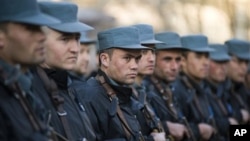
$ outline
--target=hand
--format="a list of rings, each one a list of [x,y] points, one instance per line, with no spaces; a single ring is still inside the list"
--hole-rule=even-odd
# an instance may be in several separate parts
[[[166,141],[165,134],[165,132],[157,133],[158,132],[152,132],[151,135],[152,137],[153,135],[154,141]]]
[[[239,124],[237,120],[235,118],[229,117],[228,120],[231,126],[232,125],[238,125]]]
[[[172,136],[178,141],[183,139],[186,134],[188,138],[190,136],[188,131],[186,127],[184,125],[177,123],[175,123],[167,121],[168,122],[166,122],[169,129],[169,131],[171,135]]]
[[[244,109],[241,109],[242,119],[243,119],[243,123],[247,123],[249,121],[250,115],[249,117],[249,112]]]
[[[198,129],[199,127],[200,134],[202,138],[202,139],[207,140],[209,140],[214,132],[215,132],[215,129],[210,125],[205,123],[202,123],[198,124]]]

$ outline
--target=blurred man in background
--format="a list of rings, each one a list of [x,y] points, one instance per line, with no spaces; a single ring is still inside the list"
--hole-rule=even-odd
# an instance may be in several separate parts
[[[247,73],[248,64],[250,59],[249,51],[250,49],[250,43],[246,41],[237,39],[231,39],[225,42],[225,43],[228,47],[231,58],[230,62],[228,64],[228,83],[230,83],[230,96],[233,101],[232,101],[234,106],[239,108],[241,112],[241,118],[239,121],[240,124],[245,124],[249,122],[250,115],[249,114],[249,97],[247,93],[244,85],[245,77]]]
[[[45,51],[44,42],[46,38],[41,28],[41,26],[51,25],[60,23],[60,21],[41,12],[36,1],[34,0],[25,0],[21,1],[17,0],[2,0],[0,3],[1,4],[0,15],[0,118],[1,122],[0,127],[0,141],[15,141],[19,140],[25,141],[48,141],[52,134],[44,121],[43,105],[42,105],[37,97],[35,97],[31,88],[32,82],[32,76],[29,71],[29,66],[37,65],[43,62],[45,58]]]

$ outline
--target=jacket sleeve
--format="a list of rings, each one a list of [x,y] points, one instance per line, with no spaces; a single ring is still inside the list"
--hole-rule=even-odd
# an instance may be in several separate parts
[[[189,122],[189,127],[190,125],[191,131],[192,131],[194,136],[196,139],[197,140],[201,139],[200,130],[199,132],[198,124]]]
[[[90,103],[92,102],[87,101],[89,102],[85,102],[84,105],[86,109],[86,112],[94,129],[96,136],[97,140],[103,140],[103,136],[100,128],[98,124],[97,114],[96,116],[95,112],[96,113],[94,106]]]
[[[229,129],[230,124],[227,118],[215,118],[215,122],[217,126],[218,132],[224,136],[227,136],[229,131],[228,129]]]
[[[3,141],[8,141],[8,136],[7,138],[8,133],[8,129],[9,129],[6,124],[6,120],[4,118],[2,114],[2,111],[0,114],[0,140]]]

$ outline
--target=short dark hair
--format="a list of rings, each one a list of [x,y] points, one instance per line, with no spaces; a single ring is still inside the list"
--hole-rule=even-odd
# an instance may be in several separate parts
[[[182,54],[183,57],[186,58],[187,58],[188,54],[190,51],[183,51]]]
[[[100,54],[103,53],[107,53],[109,56],[111,58],[113,54],[114,48],[110,48],[108,49],[103,50],[99,51],[98,50],[99,60],[99,66],[101,66],[102,62],[101,64]]]

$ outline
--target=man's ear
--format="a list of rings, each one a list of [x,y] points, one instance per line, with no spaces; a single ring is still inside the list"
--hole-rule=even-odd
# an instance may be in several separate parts
[[[186,67],[187,55],[186,57],[182,56],[181,59],[181,68],[185,68]]]
[[[102,64],[101,65],[105,66],[103,67],[108,67],[109,65],[110,60],[111,60],[109,55],[106,53],[102,53],[99,55],[100,59],[101,62],[98,62]]]

